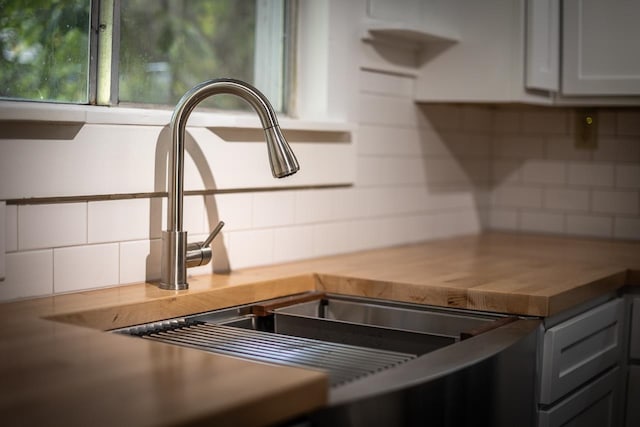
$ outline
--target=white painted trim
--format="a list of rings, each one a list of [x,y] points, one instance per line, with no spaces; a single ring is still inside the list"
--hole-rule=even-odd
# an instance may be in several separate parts
[[[169,123],[172,112],[170,109],[161,109],[126,107],[110,107],[16,101],[0,101],[0,121],[29,121],[51,123],[70,123],[124,125],[161,126]],[[196,111],[191,115],[188,123],[189,127],[218,127],[261,128],[259,120],[253,112]],[[356,125],[344,121],[316,120],[302,120],[284,116],[278,119],[282,129],[318,131],[329,131],[348,132],[354,129]]]

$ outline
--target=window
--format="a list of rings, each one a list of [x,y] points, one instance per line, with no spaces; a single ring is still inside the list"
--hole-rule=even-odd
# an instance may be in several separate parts
[[[87,103],[89,99],[89,41],[91,9],[88,1],[59,0],[55,1],[38,1],[0,0],[0,71],[0,97],[18,99],[80,103]]]
[[[250,82],[264,92],[278,110],[283,110],[290,48],[293,44],[289,35],[291,2],[283,0],[104,0],[91,2],[87,0],[0,0],[0,97],[6,98],[86,104],[123,104],[174,105],[189,88],[202,81],[219,77],[232,77]],[[238,98],[220,96],[208,101],[209,108],[242,109],[249,107]]]

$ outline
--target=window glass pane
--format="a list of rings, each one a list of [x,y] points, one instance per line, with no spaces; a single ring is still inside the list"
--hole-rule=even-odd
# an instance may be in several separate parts
[[[0,0],[0,97],[6,98],[81,103],[88,103],[89,36],[90,22],[90,0]]]
[[[199,82],[214,78],[229,77],[255,83],[254,68],[256,25],[256,0],[129,0],[121,2],[121,13],[119,73],[119,102],[125,102],[174,105],[186,91]],[[245,109],[249,106],[235,96],[218,96],[209,99],[202,104],[209,107],[233,109]]]

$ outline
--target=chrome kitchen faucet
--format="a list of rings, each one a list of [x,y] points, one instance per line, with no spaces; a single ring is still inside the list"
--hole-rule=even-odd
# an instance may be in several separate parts
[[[187,232],[183,230],[184,160],[186,123],[191,113],[200,102],[209,97],[218,94],[230,94],[238,96],[248,102],[259,116],[265,134],[272,173],[274,177],[281,178],[294,174],[299,170],[297,159],[283,135],[278,124],[275,112],[266,97],[254,87],[242,81],[231,79],[215,79],[200,83],[185,93],[176,106],[171,119],[170,127],[172,143],[169,165],[169,176],[167,230],[162,233],[161,279],[159,285],[161,289],[179,290],[188,288],[186,268],[205,265],[212,259],[211,243],[224,224],[220,222],[204,242],[187,244]]]

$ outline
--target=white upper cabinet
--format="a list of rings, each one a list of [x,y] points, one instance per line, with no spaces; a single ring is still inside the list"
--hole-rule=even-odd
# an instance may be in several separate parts
[[[619,96],[640,95],[640,0],[615,0],[611,1],[593,0],[563,0],[562,29],[563,38],[562,77],[561,93],[565,95],[615,95]]]
[[[431,102],[509,102],[521,93],[514,94],[516,84],[521,87],[524,73],[522,57],[523,47],[522,5],[520,0],[451,0],[439,5],[438,14],[446,19],[449,24],[450,30],[458,35],[458,42],[443,49],[436,45],[428,45],[422,52],[421,65],[416,83],[416,100]],[[431,2],[424,0],[424,14],[428,15]]]
[[[560,39],[559,33],[560,27],[559,19],[560,13],[558,0],[534,0],[527,1],[526,14],[527,19],[526,26],[526,79],[525,84],[528,89],[534,89],[557,92],[559,88],[559,63],[560,53],[559,49]]]
[[[421,3],[422,16],[429,16],[431,6],[435,6],[433,13],[446,20],[448,30],[457,35],[456,42],[440,50],[437,44],[426,44],[421,52],[421,59],[416,81],[415,100],[427,102],[519,102],[541,104],[576,105],[640,105],[640,24],[640,0],[451,0],[445,3],[433,0],[413,0]],[[395,11],[395,19],[401,19],[402,7]]]

